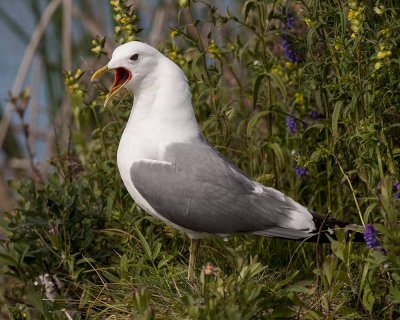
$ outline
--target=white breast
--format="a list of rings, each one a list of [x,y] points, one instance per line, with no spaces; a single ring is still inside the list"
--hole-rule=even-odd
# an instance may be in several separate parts
[[[132,197],[137,204],[147,212],[152,215],[162,220],[164,220],[157,213],[140,194],[135,187],[131,177],[130,171],[133,163],[136,161],[148,158],[151,158],[151,154],[157,151],[144,144],[136,141],[131,141],[130,137],[125,131],[121,138],[117,153],[117,163],[120,174],[125,186]]]
[[[149,149],[149,145],[146,145],[132,141],[128,135],[123,134],[118,148],[117,157],[117,163],[120,174],[126,188],[136,204],[149,214],[179,230],[180,230],[188,234],[190,238],[195,239],[203,238],[209,236],[209,234],[197,232],[183,228],[169,221],[159,214],[143,197],[136,188],[133,181],[132,181],[130,172],[132,165],[135,161],[149,159],[151,155],[163,153],[165,146],[162,144],[156,148],[154,144]],[[149,160],[153,162],[157,160]]]

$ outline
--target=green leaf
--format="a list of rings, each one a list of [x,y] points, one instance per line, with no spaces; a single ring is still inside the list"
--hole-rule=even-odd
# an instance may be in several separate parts
[[[148,258],[152,261],[152,253],[149,245],[147,241],[143,235],[137,227],[135,227],[136,231],[137,234],[139,238],[143,248]]]
[[[308,310],[310,311],[306,311],[308,312],[306,313],[304,318],[307,320],[319,320],[324,319],[324,317],[320,312],[312,310]]]
[[[162,243],[161,242],[157,242],[154,247],[153,249],[152,260],[153,261],[157,258],[160,252],[162,245]]]
[[[128,258],[126,254],[123,254],[120,259],[119,274],[120,272],[121,279],[127,279],[129,267],[129,263]]]
[[[303,280],[305,281],[301,281],[289,286],[286,290],[286,292],[304,293],[305,294],[310,295],[314,293],[315,292],[315,288],[311,287],[313,286],[312,281],[308,280]]]
[[[337,101],[335,104],[332,117],[332,133],[334,141],[334,142],[337,141],[338,137],[338,122],[341,110],[343,103],[343,101]]]
[[[103,270],[102,273],[102,277],[103,275],[105,279],[106,279],[112,283],[119,283],[120,281],[121,280],[114,275],[107,271]]]
[[[196,69],[195,69],[198,63],[198,60],[202,58],[205,53],[201,53],[199,54],[198,54],[193,58],[191,66],[191,77],[193,77],[196,71]]]
[[[389,297],[392,303],[397,304],[399,304],[400,302],[400,290],[399,288],[391,287],[389,289]]]
[[[271,143],[267,145],[273,150],[273,151],[278,162],[278,164],[282,169],[284,166],[284,155],[283,151],[281,147],[278,143]]]
[[[377,207],[378,203],[379,202],[375,202],[371,204],[370,204],[364,212],[363,218],[365,222],[368,222],[369,221],[369,217],[372,211]]]
[[[375,298],[373,293],[368,283],[366,283],[363,293],[362,302],[365,308],[371,313],[372,309],[376,299]]]
[[[278,289],[283,287],[290,283],[299,273],[299,269],[292,274],[284,279],[278,282],[274,287],[274,291],[278,290]]]
[[[18,263],[14,258],[9,255],[1,253],[0,254],[0,265],[4,265],[11,266],[17,268],[18,268],[19,264]]]
[[[341,241],[332,240],[331,244],[331,248],[334,254],[341,260],[347,264],[347,260],[346,259],[348,256],[348,251],[347,249],[348,247],[346,243]]]
[[[338,265],[338,260],[336,256],[331,255],[327,257],[322,266],[322,272],[327,281],[328,285],[331,286],[333,282],[335,274],[336,274]]]
[[[265,74],[261,74],[256,78],[253,89],[253,110],[255,110],[257,106],[258,96],[258,92],[263,79],[266,75]]]
[[[292,318],[297,316],[297,312],[286,305],[280,305],[275,308],[272,313],[270,319],[287,319]]]
[[[254,4],[254,0],[251,0],[247,1],[244,5],[244,21],[246,21],[249,13],[252,8],[253,8],[255,3]]]
[[[81,294],[79,301],[79,308],[84,308],[89,302],[93,295],[91,291],[92,291],[92,287],[88,286],[86,286],[83,288],[83,292]]]
[[[282,81],[282,80],[279,76],[275,76],[277,75],[271,73],[267,73],[267,74],[278,87],[279,88],[282,95],[285,100],[287,96],[287,93],[285,85]]]
[[[175,257],[171,255],[169,255],[165,257],[158,263],[158,269],[160,269]]]
[[[248,123],[246,132],[247,136],[247,137],[251,137],[251,134],[254,127],[255,126],[257,125],[261,118],[267,116],[267,115],[272,112],[270,110],[266,110],[266,111],[259,112],[254,115],[250,120]]]

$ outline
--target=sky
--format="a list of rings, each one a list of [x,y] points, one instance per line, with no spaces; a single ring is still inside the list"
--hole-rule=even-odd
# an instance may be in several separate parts
[[[8,96],[8,92],[12,86],[22,58],[24,53],[25,47],[23,40],[19,39],[9,28],[2,18],[0,18],[0,55],[3,62],[0,66],[1,71],[0,74],[0,100],[3,107]],[[23,23],[20,24],[27,34],[31,34],[34,27],[34,20],[31,14],[26,7],[23,0],[17,0],[9,1],[0,1],[0,8],[8,13],[12,17]]]

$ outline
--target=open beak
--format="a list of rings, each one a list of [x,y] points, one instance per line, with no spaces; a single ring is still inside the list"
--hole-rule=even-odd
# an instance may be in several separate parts
[[[115,69],[115,73],[113,86],[112,87],[106,98],[104,105],[104,107],[106,107],[111,98],[125,86],[128,81],[132,79],[132,73],[128,70],[122,67],[120,67]],[[92,82],[102,74],[107,71],[110,70],[107,65],[106,65],[96,71],[92,76],[91,80]]]

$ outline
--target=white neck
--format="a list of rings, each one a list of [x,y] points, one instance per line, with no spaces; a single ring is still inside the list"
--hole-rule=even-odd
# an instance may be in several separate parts
[[[202,136],[199,129],[192,106],[190,90],[185,76],[178,66],[167,59],[163,59],[157,69],[157,72],[140,79],[140,83],[134,84],[133,88],[134,94],[133,110],[132,110],[121,140],[120,147],[127,148],[129,145],[136,148],[135,158],[160,158],[164,148],[170,143],[179,142],[194,142],[202,140]]]

